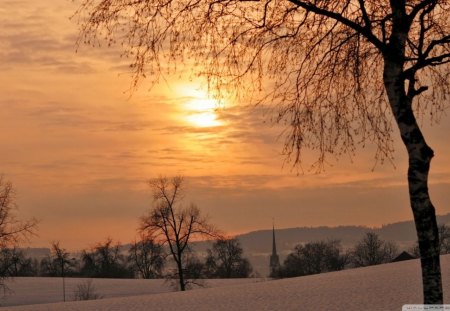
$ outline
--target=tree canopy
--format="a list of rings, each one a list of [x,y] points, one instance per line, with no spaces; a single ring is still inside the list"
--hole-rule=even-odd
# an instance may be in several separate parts
[[[228,92],[252,95],[256,102],[277,106],[276,120],[287,124],[285,152],[292,155],[295,162],[300,161],[303,147],[317,151],[319,168],[329,155],[353,152],[356,144],[371,141],[378,145],[377,159],[390,158],[392,151],[392,117],[384,89],[383,72],[384,54],[390,53],[391,46],[396,44],[397,19],[401,19],[402,31],[405,40],[403,80],[407,85],[408,96],[412,98],[431,88],[414,107],[420,113],[426,111],[435,119],[444,106],[443,100],[449,93],[448,66],[437,66],[450,61],[449,36],[449,1],[386,1],[340,0],[326,1],[270,0],[257,1],[247,0],[156,0],[134,1],[86,0],[80,10],[82,33],[81,40],[94,45],[106,38],[109,45],[119,41],[124,47],[124,56],[129,57],[135,83],[145,76],[157,81],[162,73],[174,71],[180,63],[186,63],[195,73],[206,77],[210,88],[218,96]]]

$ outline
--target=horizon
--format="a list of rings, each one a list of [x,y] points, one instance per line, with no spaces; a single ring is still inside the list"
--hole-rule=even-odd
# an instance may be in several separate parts
[[[362,228],[366,228],[369,230],[375,230],[382,229],[388,226],[411,222],[413,222],[412,218],[411,220],[401,220],[372,227],[356,224],[325,226],[317,225],[319,226],[311,226],[289,227],[283,227],[281,228],[275,227],[275,232],[280,230],[301,229],[319,229],[323,228],[336,229],[346,227]],[[236,234],[226,235],[232,238],[239,238],[239,236],[243,236],[261,232],[269,231],[270,233],[273,229],[271,228],[263,229],[259,229],[250,231],[242,232]],[[104,242],[107,237],[102,240],[100,240],[87,244],[84,248],[74,249],[67,248],[63,245],[60,245],[67,250],[72,253],[76,253],[90,248],[94,246],[98,243]],[[34,245],[36,246],[18,247],[21,249],[51,249],[51,245],[44,246]],[[134,241],[119,241],[113,240],[114,243],[119,243],[120,246],[126,246]],[[212,241],[207,239],[199,240],[192,241],[192,243],[205,242]],[[441,217],[450,216],[450,213],[443,214],[437,214],[436,217]],[[268,241],[268,254],[271,250],[271,241]]]
[[[81,249],[110,237],[115,241],[131,241],[135,238],[139,217],[151,208],[152,200],[146,181],[160,175],[172,176],[180,174],[186,177],[186,203],[195,202],[219,229],[235,235],[260,230],[271,224],[273,216],[280,228],[359,225],[371,227],[413,219],[409,201],[406,176],[407,166],[406,154],[396,127],[393,131],[395,163],[376,163],[374,146],[359,147],[353,155],[345,155],[338,159],[330,157],[323,173],[317,175],[309,166],[316,160],[314,151],[305,150],[304,166],[293,168],[282,154],[283,140],[278,137],[284,127],[270,123],[270,111],[263,106],[253,107],[244,102],[218,103],[208,95],[204,81],[182,76],[168,76],[167,81],[151,87],[147,80],[142,81],[138,89],[130,92],[131,80],[127,61],[120,57],[119,46],[93,48],[85,45],[76,46],[78,31],[76,20],[69,20],[77,7],[72,1],[53,2],[7,1],[8,9],[0,7],[0,26],[9,30],[2,35],[0,87],[0,106],[1,174],[14,185],[19,219],[37,218],[40,222],[37,236],[22,246],[48,245],[56,239],[67,249]],[[426,118],[422,123],[426,138],[436,155],[432,162],[429,183],[430,193],[438,214],[450,213],[450,146],[448,139],[450,117],[445,109],[439,123],[432,126]]]

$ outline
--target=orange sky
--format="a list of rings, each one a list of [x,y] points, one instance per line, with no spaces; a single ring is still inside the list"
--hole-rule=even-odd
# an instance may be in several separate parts
[[[58,239],[64,247],[75,249],[88,247],[108,237],[127,243],[136,236],[137,219],[151,206],[151,198],[145,180],[160,175],[184,174],[187,178],[189,200],[194,201],[219,228],[232,234],[270,227],[274,216],[278,227],[356,224],[375,226],[412,218],[408,205],[405,152],[397,136],[396,168],[389,164],[374,166],[373,148],[359,149],[357,158],[332,161],[323,174],[305,173],[300,175],[288,165],[283,168],[282,140],[276,140],[281,128],[269,124],[261,109],[248,107],[243,103],[227,103],[215,112],[199,82],[168,78],[168,83],[156,85],[150,92],[145,80],[137,92],[129,93],[130,80],[126,62],[120,58],[118,47],[94,49],[83,45],[76,54],[77,24],[69,19],[77,6],[70,0],[56,1],[4,0],[0,9],[0,120],[0,172],[15,185],[20,218],[35,217],[40,220],[39,236],[32,239],[29,244],[33,246],[46,246]],[[436,154],[431,173],[431,194],[439,214],[450,212],[449,197],[450,169],[449,118],[444,116],[441,123],[432,127],[425,123],[425,135]]]

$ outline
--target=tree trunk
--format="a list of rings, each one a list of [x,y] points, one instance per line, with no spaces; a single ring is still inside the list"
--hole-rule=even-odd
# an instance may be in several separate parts
[[[181,291],[185,291],[186,290],[185,285],[186,285],[185,282],[183,270],[181,258],[181,256],[178,256],[179,260],[177,262],[178,273],[179,279],[180,289]]]
[[[428,176],[431,160],[433,156],[433,151],[427,144],[418,125],[412,109],[412,98],[408,97],[405,91],[404,80],[402,77],[402,67],[399,63],[394,61],[390,62],[385,60],[384,75],[384,83],[390,104],[402,138],[407,150],[409,158],[408,181],[410,203],[414,217],[419,245],[421,260],[423,291],[424,304],[442,304],[443,300],[440,265],[439,250],[439,243],[438,230],[434,207],[431,202],[428,190]]]

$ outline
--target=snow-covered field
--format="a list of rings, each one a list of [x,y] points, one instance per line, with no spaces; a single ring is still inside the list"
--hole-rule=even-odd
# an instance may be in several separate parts
[[[0,301],[0,306],[11,306],[37,304],[42,304],[63,301],[63,283],[62,278],[36,277],[24,278],[19,277],[6,281],[6,283],[12,292]],[[171,292],[175,291],[168,281],[160,279],[153,280],[133,279],[91,279],[96,292],[104,299],[116,297],[147,295]],[[263,279],[225,279],[221,280],[201,280],[203,287],[195,287],[198,289],[227,286],[263,281]],[[86,283],[89,279],[83,278],[65,278],[66,301],[74,301],[74,295],[77,285]]]
[[[422,298],[419,260],[409,261],[290,279],[264,281],[251,279],[243,280],[228,280],[207,281],[209,288],[184,292],[169,292],[170,288],[161,281],[127,280],[95,280],[94,284],[105,298],[100,300],[33,305],[3,308],[5,310],[87,310],[124,310],[128,311],[137,310],[212,310],[216,311],[227,310],[342,310],[349,311],[378,310],[382,311],[401,310],[403,304],[421,304]],[[30,284],[24,279],[16,280],[16,300],[21,301],[19,295],[24,295],[24,301],[32,302],[28,292],[42,292],[42,295],[61,295],[61,291],[46,289],[47,283],[56,280],[40,279],[30,279]],[[445,301],[450,303],[450,255],[442,256],[442,265]],[[128,297],[116,297],[119,295]]]

